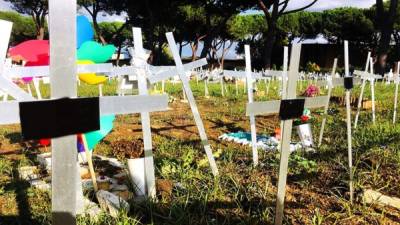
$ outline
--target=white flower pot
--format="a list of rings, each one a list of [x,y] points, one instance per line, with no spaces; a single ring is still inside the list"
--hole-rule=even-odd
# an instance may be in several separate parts
[[[304,124],[302,124],[296,127],[296,129],[302,144],[305,147],[312,147],[314,143],[313,142],[313,138],[312,136],[311,125],[308,123]]]
[[[144,158],[138,158],[136,159],[128,159],[128,168],[131,179],[133,185],[135,190],[135,194],[138,196],[145,196],[146,194],[145,172],[145,167]]]

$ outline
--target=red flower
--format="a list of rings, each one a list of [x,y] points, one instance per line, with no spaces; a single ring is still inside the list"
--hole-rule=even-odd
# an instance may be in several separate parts
[[[310,118],[310,117],[306,115],[303,115],[300,117],[302,123],[303,122],[307,122]]]

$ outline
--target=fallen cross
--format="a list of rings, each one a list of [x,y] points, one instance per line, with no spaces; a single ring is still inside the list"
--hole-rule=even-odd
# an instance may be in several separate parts
[[[218,169],[213,155],[212,150],[205,131],[203,122],[201,118],[190,86],[188,77],[186,75],[186,71],[189,71],[195,68],[207,65],[207,60],[203,59],[199,60],[183,65],[179,53],[177,45],[175,41],[172,33],[167,33],[166,35],[170,49],[172,53],[176,66],[174,69],[162,72],[157,75],[150,76],[148,79],[151,83],[155,83],[164,80],[168,79],[178,74],[183,86],[184,93],[185,93],[191,109],[197,128],[199,132],[200,138],[208,159],[213,175],[216,176],[218,175]]]

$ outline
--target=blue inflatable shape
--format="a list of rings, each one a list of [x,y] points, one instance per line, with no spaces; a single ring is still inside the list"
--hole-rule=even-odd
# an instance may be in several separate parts
[[[80,47],[84,42],[93,40],[94,36],[94,32],[91,24],[88,19],[84,16],[77,16],[77,48],[79,49]]]

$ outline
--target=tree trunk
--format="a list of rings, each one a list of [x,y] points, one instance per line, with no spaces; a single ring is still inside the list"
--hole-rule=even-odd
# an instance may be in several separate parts
[[[381,32],[381,37],[378,50],[378,54],[377,63],[375,67],[375,73],[382,75],[386,72],[387,66],[387,56],[389,51],[391,38],[392,29],[387,26],[383,26]]]
[[[269,27],[267,32],[264,38],[265,40],[264,45],[265,43],[264,50],[265,48],[264,55],[264,66],[266,69],[270,69],[272,65],[271,64],[272,55],[274,46],[276,41],[276,24],[272,23],[267,27]]]
[[[376,0],[376,19],[379,26],[380,33],[381,37],[380,37],[378,49],[377,62],[375,66],[375,72],[382,75],[387,71],[387,58],[390,47],[390,44],[394,25],[395,19],[397,15],[398,0],[389,0],[390,5],[388,10],[384,8],[384,4],[382,0]]]
[[[204,39],[204,45],[202,50],[201,53],[200,57],[203,58],[207,57],[207,55],[209,51],[212,46],[212,37],[210,35],[206,35],[208,36]]]
[[[99,39],[103,45],[107,44],[107,43],[101,33],[100,30],[97,20],[96,15],[98,14],[93,14],[92,18],[93,22],[94,29]]]
[[[40,27],[37,32],[37,38],[36,36],[37,40],[43,40],[44,38],[45,32],[45,28],[44,27]]]
[[[122,45],[121,43],[118,47],[117,56],[116,62],[116,66],[119,66],[119,64],[121,53]]]
[[[179,44],[179,54],[182,59],[182,52],[183,48],[182,43],[181,41]]]

